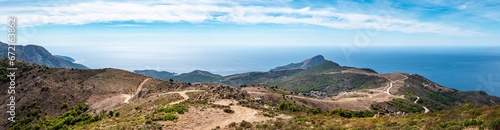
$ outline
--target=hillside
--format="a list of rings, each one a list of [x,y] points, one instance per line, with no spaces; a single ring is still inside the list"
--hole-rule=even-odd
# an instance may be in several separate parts
[[[354,74],[381,78],[385,78],[388,84],[384,84],[380,87],[361,87],[348,92],[341,92],[335,96],[328,98],[314,98],[310,95],[298,93],[272,86],[264,85],[248,85],[240,87],[201,83],[191,83],[164,81],[154,79],[126,71],[115,69],[81,70],[50,68],[21,62],[16,62],[21,75],[16,78],[18,82],[17,91],[19,99],[16,103],[18,110],[17,123],[1,122],[1,129],[9,128],[14,129],[171,129],[232,129],[236,128],[283,129],[309,128],[313,129],[336,128],[367,128],[372,129],[421,128],[425,129],[438,127],[445,128],[454,127],[493,128],[498,117],[495,112],[500,110],[497,106],[488,106],[498,104],[499,98],[480,94],[472,96],[470,92],[462,92],[431,84],[423,87],[437,92],[452,92],[459,96],[446,96],[455,99],[460,99],[464,97],[470,97],[462,102],[470,102],[483,107],[479,108],[463,103],[448,104],[417,91],[423,91],[414,85],[433,83],[420,76],[401,73],[391,74],[378,74],[362,70],[352,69],[324,73],[319,75]],[[402,92],[405,87],[412,87],[420,100],[413,101],[411,96]],[[450,109],[439,111],[427,101],[436,102],[447,105]],[[7,95],[3,93],[0,102],[7,103]],[[480,112],[473,115],[468,115],[457,111]],[[459,118],[442,118],[439,113],[446,113],[448,117],[461,117]],[[1,85],[8,85],[8,79],[2,78]],[[1,87],[0,91],[6,92],[7,87]],[[2,67],[2,74],[6,75],[6,69]],[[364,125],[356,125],[367,121],[371,122]],[[425,107],[430,108],[430,112],[423,111]],[[408,122],[408,120],[423,120],[424,121]],[[1,66],[7,66],[4,59]],[[202,70],[193,73],[204,74]],[[469,124],[471,119],[478,121]],[[442,120],[433,121],[438,118]],[[490,103],[483,101],[490,100]],[[5,111],[5,107],[0,110]],[[304,78],[309,76],[298,77]]]
[[[280,66],[270,70],[271,71],[289,70],[294,69],[307,69],[307,68],[315,66],[322,63],[326,61],[322,55],[318,55],[308,59],[307,59],[299,63],[291,63],[287,65],[283,66]]]
[[[194,71],[187,73],[179,74],[181,75],[172,76],[171,79],[178,81],[192,83],[198,82],[211,83],[219,82],[223,76],[211,73],[207,71],[198,70],[194,70]]]
[[[20,62],[16,62],[16,66],[19,70],[16,79],[17,84],[16,89],[16,95],[19,99],[16,102],[17,120],[25,120],[29,123],[32,119],[35,123],[37,119],[24,118],[29,116],[39,117],[60,115],[68,109],[67,106],[73,106],[81,103],[85,103],[91,105],[96,103],[109,97],[113,98],[121,96],[123,94],[132,94],[136,89],[138,84],[148,77],[121,70],[113,69],[84,70],[66,69],[52,68]],[[7,63],[4,59],[0,63],[2,75],[7,75],[6,67]],[[0,102],[7,104],[8,94],[1,94]],[[10,80],[6,78],[2,78],[0,84],[8,86]],[[150,84],[161,84],[161,82],[153,79]],[[6,122],[1,122],[0,126],[4,128],[8,126]],[[7,92],[7,87],[1,87],[0,91]],[[108,104],[110,107],[106,109],[112,109],[114,104]],[[0,110],[6,111],[7,107],[1,107]],[[93,110],[104,109],[102,108],[97,108]]]
[[[72,58],[67,56],[57,55],[52,55],[54,56],[62,59],[73,63],[73,62],[77,61],[76,60]]]
[[[168,81],[172,76],[176,75],[176,73],[165,71],[148,70],[134,70],[134,73],[140,74],[146,76],[155,78],[160,79],[166,81]]]
[[[46,66],[54,68],[70,68],[83,69],[87,69],[89,68],[83,65],[74,63],[61,58],[53,55],[44,48],[40,46],[34,45],[28,45],[24,46],[20,45],[16,45],[15,48],[16,59],[19,60],[29,63],[32,63]],[[8,44],[0,42],[0,56],[3,58],[7,58]]]

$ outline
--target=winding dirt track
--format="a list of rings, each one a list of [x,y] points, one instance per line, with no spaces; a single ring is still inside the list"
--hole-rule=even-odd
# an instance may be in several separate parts
[[[137,88],[136,92],[132,95],[127,95],[126,99],[122,102],[126,103],[129,103],[129,100],[132,99],[138,95],[142,90],[143,86],[147,81],[151,79],[152,78],[147,78],[141,82]]]
[[[187,95],[185,94],[188,92],[205,92],[202,90],[183,90],[185,91],[173,92],[169,92],[165,94],[172,94],[176,93],[182,96],[184,99],[169,103],[169,105],[172,105],[180,103],[185,101],[189,99],[190,97]]]
[[[94,97],[90,97],[92,98],[86,101],[89,102],[91,108],[97,112],[99,112],[103,110],[107,110],[106,111],[115,109],[120,106],[121,103],[129,103],[129,101],[141,92],[144,84],[151,78],[146,78],[137,86],[137,90],[136,91],[133,95],[131,94],[123,94],[125,93],[113,94],[103,95]]]
[[[395,83],[399,81],[403,82],[407,79],[409,78],[406,76],[405,75],[405,79],[393,81],[389,79],[387,79],[391,81],[388,85],[388,87],[386,91],[386,93],[389,95],[393,95],[390,93],[390,89],[393,87],[393,83]]]
[[[430,110],[424,106],[422,104],[423,109],[424,107],[425,113],[431,112],[430,111]],[[416,105],[417,103],[420,98],[418,95],[417,98],[414,102]]]

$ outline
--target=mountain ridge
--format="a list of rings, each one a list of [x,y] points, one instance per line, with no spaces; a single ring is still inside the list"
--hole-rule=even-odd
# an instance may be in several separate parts
[[[25,46],[21,45],[17,45],[16,44],[14,53],[16,54],[16,59],[30,63],[33,63],[50,67],[61,68],[68,68],[85,69],[89,69],[89,68],[83,65],[71,62],[61,58],[53,55],[47,50],[44,47],[36,45],[27,45]],[[0,43],[0,56],[5,58],[8,54],[7,49],[9,45],[5,43],[1,42]]]
[[[146,69],[147,70],[135,70],[132,72],[139,74],[155,78],[160,79],[166,81],[167,81],[173,76],[177,74],[178,73],[165,71],[150,70]]]
[[[212,83],[216,83],[220,81],[220,80],[223,76],[206,71],[200,70],[194,70],[194,71],[177,75],[171,77],[171,79],[183,82],[193,83],[197,82]]]
[[[314,66],[323,62],[328,61],[321,55],[317,55],[309,59],[307,59],[299,63],[291,63],[287,65],[283,66],[279,66],[275,68],[270,70],[271,71],[289,70],[290,69],[305,69]]]

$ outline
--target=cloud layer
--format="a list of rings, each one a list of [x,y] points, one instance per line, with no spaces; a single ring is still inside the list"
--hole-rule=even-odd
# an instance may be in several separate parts
[[[297,8],[286,6],[268,6],[271,5],[280,5],[285,4],[290,1],[272,1],[275,3],[236,2],[228,1],[166,1],[149,1],[140,3],[136,2],[107,2],[97,1],[77,3],[41,3],[36,5],[16,6],[6,8],[6,13],[0,15],[1,18],[6,18],[11,15],[19,17],[19,25],[24,26],[41,26],[49,24],[63,24],[74,25],[130,21],[147,23],[154,22],[176,23],[185,22],[192,23],[215,22],[227,24],[299,24],[314,25],[337,29],[373,29],[383,31],[394,31],[406,33],[430,33],[450,35],[482,35],[483,33],[472,30],[437,23],[421,22],[417,20],[397,18],[389,8],[385,10],[379,10],[379,14],[366,14],[342,11],[336,8],[330,7],[313,8],[311,7],[301,7]],[[5,24],[6,20],[0,20],[1,24]]]

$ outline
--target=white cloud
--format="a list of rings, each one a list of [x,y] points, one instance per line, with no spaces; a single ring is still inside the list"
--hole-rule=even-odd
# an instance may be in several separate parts
[[[75,25],[104,22],[125,21],[150,22],[165,22],[169,23],[184,22],[199,23],[209,21],[213,21],[226,23],[247,24],[259,24],[263,23],[280,24],[304,24],[321,26],[339,29],[376,29],[384,31],[397,31],[405,33],[433,33],[451,35],[481,35],[482,33],[470,30],[439,24],[427,23],[411,20],[399,19],[391,17],[354,13],[349,13],[339,12],[331,8],[326,8],[318,9],[309,7],[297,8],[267,6],[249,5],[237,3],[229,1],[209,1],[201,0],[193,2],[191,1],[175,1],[165,0],[160,2],[148,2],[144,3],[130,2],[101,2],[103,1],[68,4],[61,4],[39,7],[24,8],[24,12],[19,8],[10,8],[14,11],[7,10],[7,14],[1,14],[0,17],[5,18],[9,15],[14,15],[18,17],[20,26],[39,26],[49,24],[66,24]],[[1,24],[5,24],[6,20],[0,20]]]
[[[467,6],[465,5],[461,5],[457,7],[459,10],[463,10],[467,8]]]

